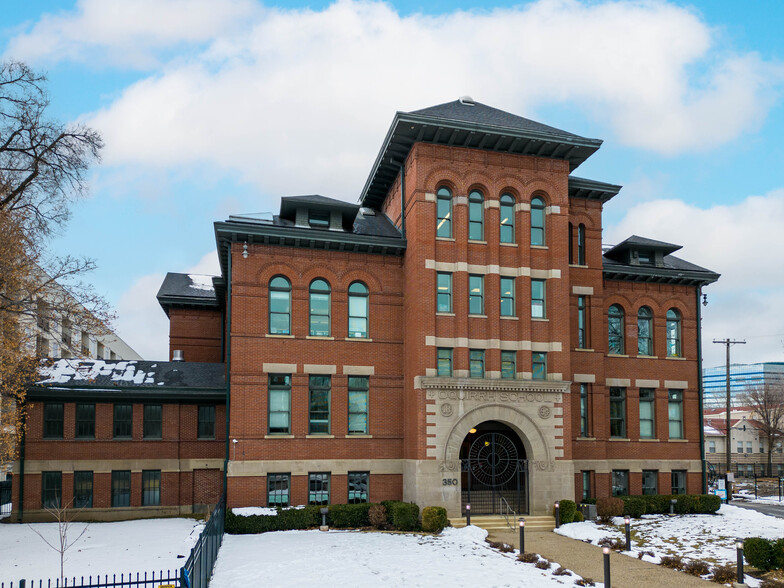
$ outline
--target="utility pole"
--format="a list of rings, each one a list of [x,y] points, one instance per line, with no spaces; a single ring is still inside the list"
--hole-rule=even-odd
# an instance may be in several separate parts
[[[718,340],[714,339],[712,343],[725,345],[726,349],[726,445],[725,449],[726,461],[726,470],[727,474],[731,473],[731,421],[730,417],[731,409],[730,370],[730,346],[736,344],[745,344],[745,341],[728,339]],[[728,480],[726,485],[727,493],[727,503],[731,498],[731,488]]]

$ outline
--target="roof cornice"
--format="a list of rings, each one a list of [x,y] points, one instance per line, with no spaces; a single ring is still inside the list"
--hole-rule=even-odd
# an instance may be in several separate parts
[[[622,186],[573,176],[569,176],[568,181],[568,189],[569,197],[574,198],[582,198],[594,200],[598,200],[603,203],[608,201],[620,192]]]
[[[614,265],[603,267],[603,279],[612,280],[640,282],[665,283],[692,286],[703,286],[716,282],[721,275],[707,270],[701,271],[643,266]]]

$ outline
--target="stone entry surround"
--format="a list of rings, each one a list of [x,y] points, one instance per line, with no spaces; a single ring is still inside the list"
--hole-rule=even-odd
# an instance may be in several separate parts
[[[404,467],[404,500],[413,501],[421,505],[440,505],[446,508],[450,517],[461,517],[461,493],[460,448],[470,429],[486,421],[497,421],[505,424],[516,432],[523,444],[529,464],[529,494],[530,514],[550,514],[554,500],[574,494],[574,470],[572,462],[562,460],[564,441],[563,415],[564,395],[569,393],[569,381],[555,381],[417,377],[414,386],[425,391],[427,401],[426,418],[428,436],[428,460],[408,460]]]

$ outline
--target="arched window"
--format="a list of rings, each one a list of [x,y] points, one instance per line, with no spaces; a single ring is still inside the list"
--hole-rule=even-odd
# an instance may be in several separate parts
[[[568,262],[570,265],[574,263],[574,229],[573,224],[569,221],[568,228]]]
[[[369,306],[368,289],[366,285],[361,282],[354,282],[349,286],[348,295],[348,336],[351,338],[367,338],[368,334],[368,314]]]
[[[608,310],[608,352],[611,354],[624,354],[624,311],[618,304],[610,306]]]
[[[500,243],[515,243],[515,198],[509,194],[503,194],[500,199]]]
[[[291,284],[284,276],[274,276],[269,283],[269,334],[290,334],[291,326]]]
[[[452,195],[450,190],[445,187],[440,187],[437,192],[437,237],[452,238]]]
[[[667,355],[671,357],[679,357],[682,355],[681,342],[681,317],[680,312],[676,309],[672,308],[667,311],[666,318]]]
[[[310,329],[309,331],[311,336],[330,336],[330,306],[331,290],[329,285],[324,279],[316,279],[311,283],[309,296],[310,310]]]
[[[585,246],[585,224],[579,224],[577,232],[577,264],[582,265],[586,265]]]
[[[484,199],[481,192],[474,190],[469,195],[469,240],[476,240],[481,241],[484,237],[483,229],[484,219]]]
[[[545,201],[540,197],[534,197],[531,202],[531,245],[540,246],[545,246]]]
[[[646,306],[642,306],[638,311],[638,316],[637,320],[638,326],[638,355],[644,355],[648,356],[653,355],[652,326],[653,313],[650,308]]]

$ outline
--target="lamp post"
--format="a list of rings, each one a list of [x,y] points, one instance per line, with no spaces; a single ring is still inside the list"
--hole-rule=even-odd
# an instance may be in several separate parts
[[[555,527],[558,528],[560,527],[560,503],[556,501],[554,505],[555,509]]]
[[[743,543],[741,540],[737,540],[736,544],[737,556],[737,581],[740,585],[744,583],[744,564],[743,547]]]
[[[670,502],[670,515],[674,515],[675,513],[675,507],[677,503],[677,499],[671,499]]]
[[[470,513],[471,507],[470,503],[467,503],[465,508],[466,510],[466,526],[470,526],[471,524],[470,517]]]
[[[624,521],[625,523],[625,531],[626,547],[626,551],[629,552],[631,551],[631,547],[630,526],[630,517],[625,517]]]
[[[604,569],[604,584],[605,588],[611,588],[610,562],[610,547],[603,547]]]
[[[519,532],[520,554],[522,554],[525,552],[525,522],[524,518],[519,518]]]

